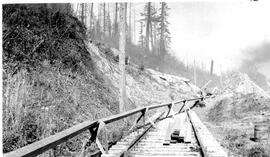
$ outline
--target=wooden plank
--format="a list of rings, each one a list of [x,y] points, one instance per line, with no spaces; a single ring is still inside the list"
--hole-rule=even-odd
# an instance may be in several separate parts
[[[185,143],[191,143],[192,131],[191,123],[188,121],[186,124],[186,129],[185,133],[186,133],[184,140]]]
[[[17,150],[13,151],[9,153],[4,154],[5,157],[29,157],[36,156],[47,150],[56,146],[79,134],[80,133],[96,125],[97,125],[97,121],[87,121],[72,127],[68,129],[63,131],[44,139],[31,144]]]
[[[201,121],[194,111],[190,110],[188,111],[188,115],[194,128],[195,133],[197,137],[203,152],[204,156],[211,157],[228,157],[228,156],[221,146],[216,140],[206,127]]]

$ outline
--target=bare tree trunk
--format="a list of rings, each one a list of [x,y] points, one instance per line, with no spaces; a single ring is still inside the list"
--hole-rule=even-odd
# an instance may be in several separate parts
[[[148,2],[147,10],[147,14],[146,29],[146,48],[149,52],[149,34],[150,26],[150,22],[151,18],[150,20],[151,16],[151,2]]]
[[[126,6],[125,8],[126,4],[124,3],[120,3],[120,29],[119,48],[120,53],[119,56],[119,63],[121,75],[120,82],[120,92],[119,103],[119,107],[120,113],[124,111],[125,109],[124,104],[125,106],[126,94],[126,85],[125,68],[125,52],[126,30]]]
[[[132,5],[131,7],[132,4],[130,2],[129,7],[129,41],[131,44],[132,40],[132,30],[131,17],[131,9]]]
[[[136,42],[136,18],[135,9],[135,5],[133,5],[133,40],[135,44]]]
[[[165,8],[165,4],[166,3],[162,2],[161,11],[161,30],[160,41],[159,45],[160,43],[159,53],[161,54],[161,58],[163,58],[165,54],[165,43],[164,35],[165,29],[164,31],[165,27],[165,16],[164,18],[165,14],[164,16],[165,12],[164,10]]]
[[[93,20],[94,22],[93,15],[93,8],[94,4],[92,3],[91,2],[90,15],[90,30],[92,34],[93,24]]]
[[[127,15],[128,5],[129,4],[125,3],[125,16],[126,14],[125,18],[125,22],[126,26],[125,25],[126,29],[126,35],[125,33],[126,37],[126,41],[127,40],[129,39],[128,34],[129,36],[128,29],[128,24]]]
[[[98,16],[95,28],[96,29],[95,33],[96,31],[95,36],[96,39],[101,39],[101,33],[102,35],[101,31],[102,32],[101,28],[102,14],[102,6],[101,5],[103,4],[97,4],[98,6]]]
[[[94,3],[91,3],[90,14],[90,24],[89,28],[91,36],[92,38],[93,36],[94,30],[93,32],[94,26],[94,16],[93,15]]]
[[[101,5],[100,3],[98,6],[98,20],[101,21],[102,20],[101,16],[102,18],[102,12],[101,14],[102,10]]]
[[[151,45],[151,50],[153,51],[154,50],[154,46],[153,35],[153,27],[151,22],[150,24],[150,31]]]
[[[89,19],[87,17],[87,12],[89,8],[88,5],[89,7],[88,3],[85,3],[84,6],[84,22],[87,29],[88,25],[88,21]]]
[[[106,3],[103,3],[103,27],[104,39],[106,35]]]
[[[118,24],[117,21],[118,23],[117,17],[118,19],[118,3],[115,3],[115,12],[114,25],[114,35],[116,36],[118,33]]]
[[[157,23],[155,21],[154,24],[154,29],[153,27],[154,31],[153,34],[154,32],[154,51],[158,50],[156,49],[158,48],[156,48],[158,44],[157,43],[157,34],[156,27]],[[157,52],[156,51],[156,53],[157,53]]]
[[[81,22],[84,23],[84,13],[85,15],[84,11],[85,13],[84,7],[84,3],[81,3]]]
[[[78,16],[79,14],[79,8],[80,4],[79,3],[76,5],[75,16]]]
[[[111,39],[111,29],[112,29],[111,25],[111,21],[110,18],[111,20],[110,15],[110,8],[108,3],[107,8],[108,6],[107,11],[107,21],[108,19],[107,23],[108,27],[107,25],[108,29],[108,35]]]

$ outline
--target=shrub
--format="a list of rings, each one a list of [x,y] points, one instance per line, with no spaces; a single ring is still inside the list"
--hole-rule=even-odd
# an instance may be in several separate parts
[[[264,148],[257,146],[255,147],[254,147],[248,150],[248,157],[269,157],[269,155],[267,155]]]
[[[142,63],[139,67],[140,70],[143,71],[145,70],[145,68],[143,64]]]

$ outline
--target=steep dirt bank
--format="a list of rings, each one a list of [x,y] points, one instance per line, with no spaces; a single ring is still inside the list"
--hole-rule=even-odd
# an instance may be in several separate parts
[[[258,122],[263,122],[266,124],[270,124],[270,101],[269,97],[263,90],[250,80],[246,74],[236,73],[232,73],[227,79],[220,93],[216,98],[209,101],[206,108],[197,110],[200,116],[219,142],[223,144],[221,145],[226,148],[229,154],[235,156],[253,156],[256,154],[259,156],[270,156],[270,137],[266,140],[259,142],[253,142],[250,138],[254,137],[254,125]]]
[[[193,85],[187,83],[188,79],[161,73],[151,69],[142,69],[137,65],[132,63],[126,66],[127,95],[129,99],[129,103],[133,104],[136,106],[142,106],[149,105],[155,103],[159,103],[171,101],[179,99],[185,97],[195,96],[199,89]],[[91,51],[93,59],[98,68],[101,75],[106,76],[110,81],[114,87],[118,88],[120,75],[118,66],[118,62],[113,61],[109,54],[99,50],[94,44],[89,44],[89,51]],[[115,49],[106,51],[114,51],[114,53],[120,53]]]

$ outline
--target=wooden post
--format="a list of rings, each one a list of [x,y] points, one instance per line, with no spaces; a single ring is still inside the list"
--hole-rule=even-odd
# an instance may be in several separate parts
[[[120,29],[119,48],[120,53],[119,56],[119,61],[120,71],[121,75],[119,81],[120,79],[120,91],[119,104],[119,108],[121,114],[124,110],[125,101],[126,97],[126,85],[125,68],[125,53],[126,29],[126,11],[125,3],[120,3]]]
[[[211,60],[211,65],[210,74],[212,77],[213,74],[213,70],[214,62],[215,61]]]

